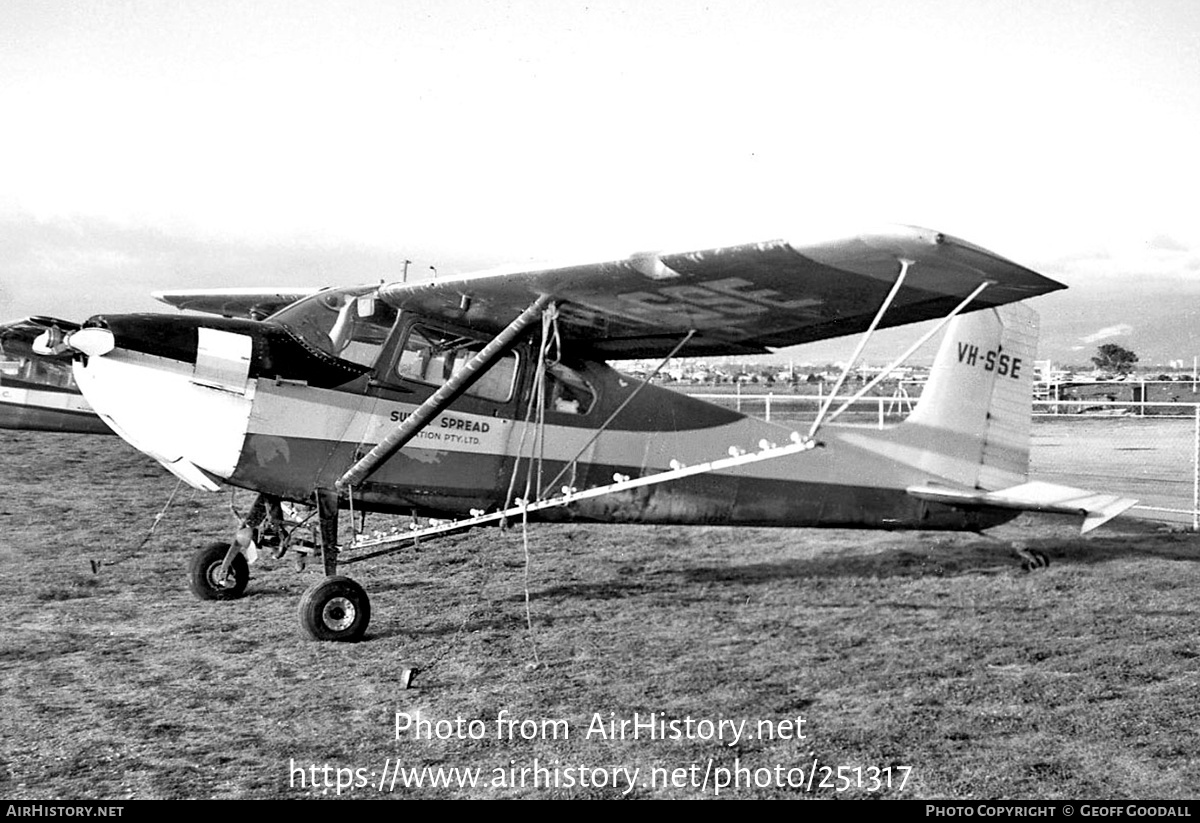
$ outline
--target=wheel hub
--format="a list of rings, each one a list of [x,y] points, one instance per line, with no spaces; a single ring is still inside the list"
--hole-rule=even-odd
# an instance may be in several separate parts
[[[322,609],[322,619],[325,625],[331,630],[340,631],[348,629],[353,623],[357,613],[354,604],[348,599],[344,597],[336,597],[329,600]]]
[[[215,563],[208,567],[207,577],[213,588],[218,589],[229,588],[233,585],[233,581],[230,575],[222,575],[221,572],[222,563]]]

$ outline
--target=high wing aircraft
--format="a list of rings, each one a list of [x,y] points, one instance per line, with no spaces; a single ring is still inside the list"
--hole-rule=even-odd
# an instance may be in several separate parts
[[[197,489],[217,490],[224,483],[258,492],[234,538],[201,549],[190,561],[191,589],[204,599],[239,597],[249,577],[246,555],[259,545],[321,552],[326,577],[303,594],[300,623],[315,639],[358,640],[369,626],[370,598],[339,568],[449,531],[516,520],[978,531],[1028,510],[1080,514],[1088,531],[1133,505],[1133,500],[1027,480],[1036,314],[1016,302],[1062,288],[1061,284],[962,240],[924,229],[894,228],[822,243],[767,242],[697,251],[639,254],[611,261],[322,290],[260,320],[192,315],[98,315],[58,339],[49,331],[40,348],[74,353],[74,377],[93,408],[116,432]],[[885,431],[830,424],[845,407],[824,406],[806,433],[747,416],[622,375],[605,362],[612,359],[765,353],[775,348],[862,331],[854,361],[875,329],[937,318],[946,330],[927,386],[909,419]],[[339,544],[339,509],[400,513],[442,519],[425,529],[380,537],[361,534]],[[242,315],[262,295],[181,292],[156,295],[178,305]],[[284,511],[291,503],[310,504],[317,515],[312,530]]]
[[[34,318],[0,325],[0,429],[13,429],[64,432],[112,434],[112,430],[92,411],[76,386],[72,372],[70,353],[64,352],[55,356],[38,354],[32,347],[34,340],[46,331],[44,320],[53,326],[57,321]],[[78,328],[76,324],[63,324],[59,329],[62,334]]]

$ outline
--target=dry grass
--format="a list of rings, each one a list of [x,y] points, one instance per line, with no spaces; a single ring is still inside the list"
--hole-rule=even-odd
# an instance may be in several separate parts
[[[649,786],[650,768],[720,767],[795,768],[912,766],[904,788],[842,791],[842,797],[971,798],[1188,798],[1200,783],[1199,565],[1195,537],[1129,523],[1081,540],[1068,523],[1021,519],[998,533],[1051,554],[1051,569],[1023,574],[1003,542],[974,536],[798,530],[544,526],[530,529],[532,635],[525,627],[525,561],[520,531],[476,533],[346,570],[369,589],[375,613],[366,643],[321,645],[300,636],[295,605],[317,572],[296,575],[287,563],[260,563],[244,600],[203,604],[188,594],[183,569],[194,546],[230,534],[228,496],[181,492],[152,538],[142,542],[175,479],[115,439],[5,433],[2,457],[0,604],[0,796],[12,798],[260,798],[323,795],[295,780],[290,763],[362,769],[372,782],[342,796],[376,797],[384,764],[481,768],[486,785],[465,789],[396,787],[384,794],[421,797],[620,796],[614,787],[490,787],[494,769],[540,765],[641,768],[634,797],[711,797],[713,788]],[[627,719],[635,712],[685,719],[805,720],[803,740],[602,740],[583,737],[593,713]],[[485,721],[487,740],[396,740],[395,713],[419,711],[425,719]],[[495,720],[501,711],[516,719],[565,719],[571,739],[495,740]],[[839,795],[815,785],[812,790],[756,787],[725,790],[728,797]],[[421,668],[413,689],[401,689],[402,672],[411,663]]]

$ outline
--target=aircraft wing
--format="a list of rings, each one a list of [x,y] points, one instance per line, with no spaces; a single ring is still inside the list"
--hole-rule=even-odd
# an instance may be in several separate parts
[[[1122,513],[1137,503],[1135,499],[1093,492],[1040,481],[1032,481],[1005,489],[989,492],[978,490],[961,490],[933,485],[908,488],[907,493],[919,499],[965,507],[979,507],[1080,515],[1084,517],[1081,533],[1087,533]]]
[[[267,288],[192,289],[154,292],[152,297],[183,310],[191,310],[230,317],[247,317],[262,319],[294,302],[317,292],[319,288]]]
[[[623,259],[534,269],[485,272],[427,281],[389,284],[381,289],[382,298],[397,308],[437,315],[482,331],[498,332],[541,294],[553,295],[559,307],[559,333],[597,357],[615,359],[666,355],[690,329],[697,333],[681,353],[686,356],[764,353],[776,348],[855,333],[867,328],[899,275],[902,260],[912,261],[903,286],[880,325],[884,328],[943,317],[983,281],[990,284],[972,304],[970,310],[997,306],[1064,288],[1061,284],[967,242],[925,229],[897,227],[825,242],[805,243],[781,240],[694,251],[635,254]]]

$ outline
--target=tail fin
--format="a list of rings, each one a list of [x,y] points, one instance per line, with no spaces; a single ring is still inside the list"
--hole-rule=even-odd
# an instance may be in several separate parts
[[[900,428],[902,438],[923,450],[918,466],[939,479],[906,489],[909,494],[920,499],[967,508],[1001,509],[1082,515],[1084,534],[1134,506],[1136,500],[1041,482],[1027,482],[1032,414],[1033,359],[1036,353],[1038,322],[1036,312],[1018,303],[957,318],[948,329],[917,407]]]
[[[926,452],[919,468],[952,483],[974,489],[1002,489],[1025,482],[1028,473],[1032,403],[1033,364],[1036,353],[1039,320],[1035,311],[1019,303],[959,316],[949,325],[918,404],[901,428],[903,437]]]

